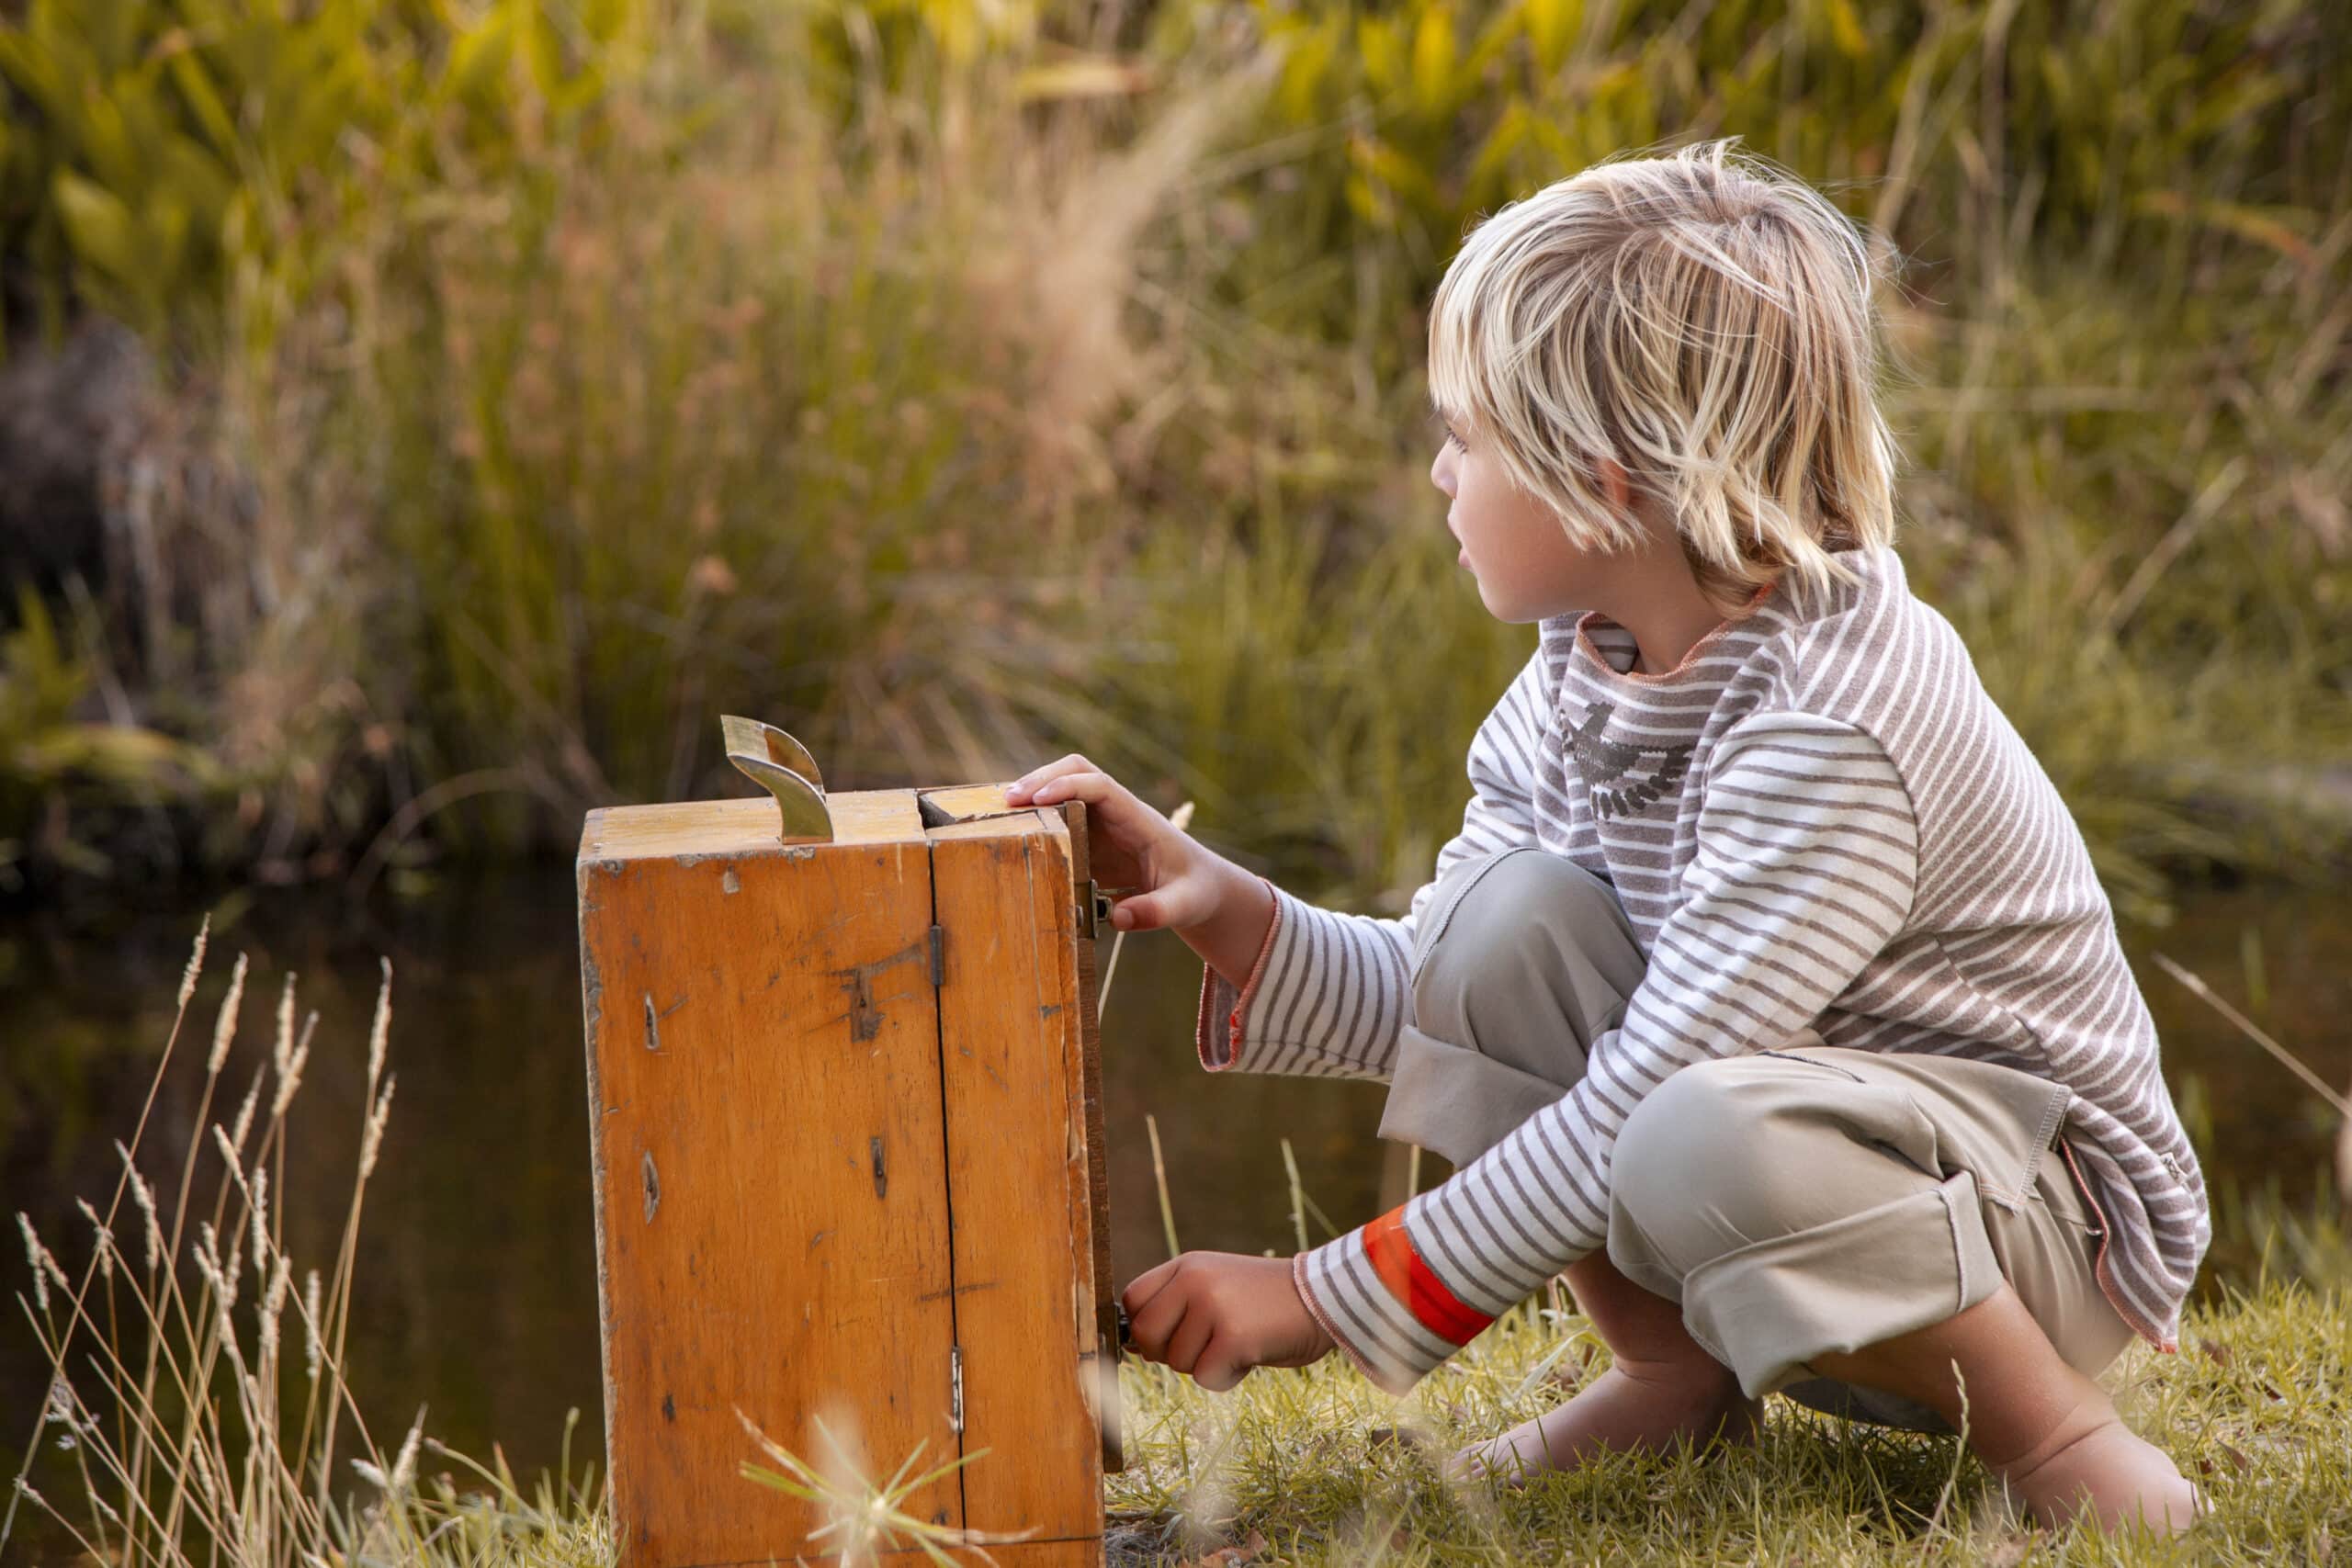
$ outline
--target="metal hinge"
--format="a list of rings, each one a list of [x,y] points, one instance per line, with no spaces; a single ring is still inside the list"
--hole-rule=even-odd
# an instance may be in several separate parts
[[[930,981],[935,988],[944,983],[944,928],[934,923],[928,930],[928,955]]]
[[[958,1436],[964,1431],[964,1391],[963,1370],[960,1347],[951,1347],[951,1427]]]
[[[1100,927],[1109,925],[1113,902],[1109,896],[1101,891],[1096,881],[1090,879],[1074,880],[1074,894],[1076,905],[1076,920],[1078,934],[1089,940],[1098,939]]]

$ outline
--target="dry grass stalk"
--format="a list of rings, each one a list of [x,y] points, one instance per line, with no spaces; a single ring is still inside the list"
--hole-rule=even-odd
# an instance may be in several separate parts
[[[2340,1121],[2335,1148],[2336,1178],[2339,1194],[2347,1206],[2352,1206],[2352,1115],[2346,1115]],[[2347,1098],[2352,1098],[2352,1087],[2347,1087]]]
[[[371,1439],[345,1378],[344,1348],[356,1238],[373,1154],[389,1111],[391,1077],[382,1071],[389,1021],[389,964],[370,1042],[368,1116],[332,1289],[323,1293],[315,1269],[295,1292],[296,1264],[281,1242],[285,1116],[299,1086],[315,1013],[297,1037],[291,976],[280,997],[275,1045],[230,1126],[209,1120],[213,1100],[232,1049],[247,962],[239,955],[207,1055],[196,1125],[168,1220],[137,1162],[147,1122],[202,968],[206,934],[200,932],[181,987],[174,1029],[130,1144],[117,1144],[123,1167],[105,1213],[85,1201],[76,1206],[92,1231],[90,1261],[74,1280],[27,1217],[19,1221],[34,1271],[32,1299],[22,1303],[51,1368],[51,1382],[0,1536],[10,1538],[19,1500],[43,1510],[92,1557],[107,1562],[303,1566],[388,1552],[417,1556],[428,1516],[419,1511],[415,1483],[423,1412],[389,1463]],[[51,1431],[78,1465],[87,1518],[74,1520],[26,1482],[31,1458]],[[285,1314],[300,1316],[309,1395],[300,1429],[289,1440],[280,1423]],[[367,1506],[337,1504],[331,1488],[340,1457],[379,1493]],[[192,1212],[199,1152],[209,1148],[223,1170],[209,1215]],[[138,1210],[143,1243],[135,1265],[113,1228],[126,1191]],[[338,1417],[349,1415],[356,1453],[338,1454]]]
[[[1160,1142],[1157,1128],[1156,1116],[1147,1112],[1147,1130],[1151,1149],[1156,1185],[1165,1236],[1170,1258],[1179,1256],[1181,1251],[1174,1224]]]
[[[2335,1182],[2340,1199],[2352,1205],[2352,1088],[2339,1095],[2313,1071],[2211,989],[2202,979],[2165,954],[2154,953],[2153,961],[2293,1073],[2324,1102],[2336,1111],[2339,1120],[2334,1152]]]
[[[1013,1532],[992,1532],[936,1524],[907,1513],[898,1506],[904,1498],[990,1451],[985,1446],[910,1479],[908,1474],[921,1456],[925,1443],[920,1441],[886,1483],[877,1486],[867,1478],[821,1416],[812,1420],[833,1457],[831,1466],[822,1472],[773,1440],[738,1407],[737,1417],[762,1450],[784,1468],[780,1473],[747,1461],[741,1467],[742,1476],[824,1507],[829,1519],[808,1535],[811,1541],[838,1535],[827,1547],[839,1549],[842,1568],[857,1568],[899,1548],[905,1539],[936,1563],[953,1563],[944,1549],[969,1550],[985,1562],[997,1562],[985,1546],[1022,1541],[1035,1534],[1035,1527]]]
[[[2352,1120],[2352,1098],[2337,1093],[2309,1067],[2218,995],[2199,977],[2165,954],[2153,953],[2153,961],[2169,976],[2183,985],[2290,1070],[2341,1116]]]

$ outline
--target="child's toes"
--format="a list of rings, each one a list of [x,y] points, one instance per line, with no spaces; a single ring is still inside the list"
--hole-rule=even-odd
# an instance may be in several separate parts
[[[1495,1438],[1465,1446],[1451,1455],[1444,1467],[1446,1480],[1460,1485],[1494,1479],[1508,1486],[1519,1487],[1545,1467],[1539,1461],[1530,1460],[1513,1439],[1532,1436],[1533,1441],[1540,1444],[1540,1435],[1535,1435],[1532,1421]]]
[[[1492,1444],[1481,1442],[1469,1445],[1454,1451],[1443,1464],[1443,1476],[1450,1484],[1465,1485],[1483,1483],[1497,1470],[1490,1459]]]

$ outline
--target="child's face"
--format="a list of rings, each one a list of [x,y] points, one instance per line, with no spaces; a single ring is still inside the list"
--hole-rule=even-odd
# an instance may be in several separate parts
[[[1477,431],[1454,423],[1442,438],[1430,470],[1431,482],[1452,500],[1446,524],[1462,546],[1462,562],[1475,576],[1483,603],[1500,621],[1525,623],[1594,606],[1607,567],[1603,558],[1572,545],[1555,513],[1542,502],[1515,487]]]

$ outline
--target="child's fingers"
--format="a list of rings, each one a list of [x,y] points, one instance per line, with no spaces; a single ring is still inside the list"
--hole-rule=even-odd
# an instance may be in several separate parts
[[[1007,786],[1008,798],[1017,804],[1025,804],[1035,790],[1050,780],[1079,773],[1100,772],[1093,763],[1080,754],[1071,753],[1025,773]]]
[[[1187,1305],[1183,1292],[1178,1291],[1163,1292],[1152,1306],[1131,1322],[1129,1348],[1148,1359],[1173,1365],[1172,1343],[1183,1327]]]
[[[1025,802],[1040,808],[1051,808],[1071,800],[1082,801],[1088,806],[1090,821],[1100,826],[1107,836],[1107,845],[1145,865],[1170,851],[1171,840],[1181,837],[1164,816],[1107,775],[1094,771],[1060,775],[1041,784]]]
[[[1028,795],[1028,803],[1042,806],[1056,804],[1071,799],[1082,800],[1092,806],[1104,807],[1115,811],[1123,808],[1126,800],[1132,799],[1125,789],[1108,775],[1096,771],[1080,770],[1059,773],[1040,782]]]
[[[1073,799],[1087,803],[1091,818],[1098,819],[1131,848],[1140,849],[1142,845],[1173,830],[1164,816],[1105,773],[1096,771],[1073,771],[1046,779],[1023,800],[1008,796],[1008,804],[1052,807]]]
[[[1168,923],[1160,903],[1153,894],[1127,896],[1114,903],[1111,920],[1115,929],[1122,931],[1146,931],[1160,929]]]
[[[1132,1318],[1138,1315],[1175,1271],[1179,1259],[1170,1259],[1137,1275],[1122,1292],[1120,1300]]]
[[[1214,1313],[1205,1298],[1188,1301],[1184,1314],[1170,1337],[1165,1361],[1172,1370],[1195,1375],[1203,1354],[1216,1328]]]
[[[1195,1382],[1204,1390],[1214,1393],[1227,1392],[1238,1385],[1251,1369],[1247,1365],[1233,1335],[1220,1332],[1212,1337],[1202,1350],[1191,1372]]]

